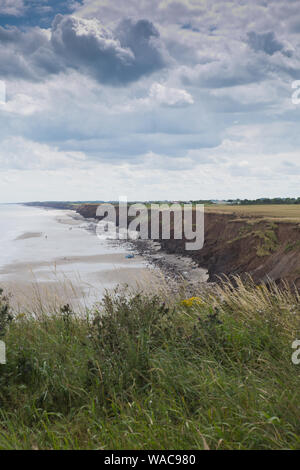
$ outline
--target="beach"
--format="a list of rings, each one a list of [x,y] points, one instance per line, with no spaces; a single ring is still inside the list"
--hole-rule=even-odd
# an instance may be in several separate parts
[[[20,205],[4,205],[0,207],[2,251],[0,257],[0,286],[11,295],[11,302],[17,309],[32,308],[32,304],[37,304],[50,301],[56,306],[66,303],[82,307],[89,306],[101,299],[106,289],[112,289],[121,284],[126,284],[132,288],[149,285],[155,281],[157,275],[142,256],[135,254],[133,258],[126,258],[131,249],[123,244],[105,239],[99,239],[93,229],[94,225],[73,211],[37,208],[31,208]]]
[[[184,285],[188,294],[208,288],[206,270],[198,266],[191,258],[163,252],[159,243],[148,240],[112,240],[110,231],[97,237],[95,219],[87,219],[71,210],[31,207],[20,205],[4,205],[0,207],[1,227],[1,235],[0,242],[4,248],[0,256],[0,285],[11,297],[11,302],[16,310],[40,310],[41,305],[56,309],[67,303],[77,310],[87,308],[100,301],[105,291],[114,289],[118,286],[127,286],[131,289],[153,292],[160,289],[163,284],[169,289],[176,290],[179,285]]]

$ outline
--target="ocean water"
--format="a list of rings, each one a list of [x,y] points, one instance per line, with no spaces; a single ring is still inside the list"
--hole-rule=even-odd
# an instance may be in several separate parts
[[[129,248],[104,238],[99,239],[94,232],[90,230],[91,222],[82,218],[74,212],[17,205],[0,205],[0,286],[9,284],[18,285],[24,289],[29,283],[46,284],[67,280],[79,286],[84,293],[85,297],[100,297],[104,290],[126,282],[133,283],[140,278],[141,274],[146,268],[146,263],[142,258],[136,257],[132,260],[125,259]]]

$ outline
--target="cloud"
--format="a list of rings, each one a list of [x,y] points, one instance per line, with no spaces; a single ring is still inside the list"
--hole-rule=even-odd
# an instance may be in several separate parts
[[[256,31],[251,31],[247,33],[248,38],[247,42],[249,45],[255,52],[262,51],[269,55],[273,55],[275,53],[284,49],[284,45],[276,39],[274,32],[261,33],[261,34],[254,32]]]
[[[283,0],[254,1],[236,0],[155,0],[147,2],[128,0],[125,9],[123,0],[84,0],[71,17],[60,0],[41,4],[51,6],[52,10],[38,16],[37,9],[32,10],[33,2],[26,1],[26,14],[15,18],[15,26],[0,27],[0,80],[6,80],[7,102],[0,106],[0,161],[1,181],[15,181],[12,187],[0,188],[2,197],[13,198],[15,189],[29,198],[96,199],[116,198],[122,192],[133,198],[207,198],[242,197],[270,195],[280,187],[282,194],[299,194],[299,108],[292,103],[291,81],[300,77],[299,36],[296,32],[298,2]]]
[[[255,59],[250,56],[245,56],[240,50],[233,56],[227,52],[222,53],[213,59],[204,63],[200,63],[187,66],[183,66],[178,69],[178,73],[182,78],[184,84],[188,86],[196,86],[204,88],[218,88],[231,87],[253,83],[263,80],[268,75],[268,65],[263,60]]]
[[[21,15],[24,11],[24,4],[23,0],[1,0],[0,5],[0,15],[8,15],[17,16]]]
[[[147,105],[151,106],[156,105],[170,107],[185,107],[194,104],[194,99],[190,93],[183,89],[169,87],[165,85],[158,83],[153,83],[150,88],[148,97],[144,99],[139,100],[141,105]]]
[[[160,39],[160,35],[157,29],[152,22],[144,19],[136,21],[129,19],[124,19],[118,26],[115,31],[115,33],[124,47],[128,47],[133,53],[135,58],[133,74],[138,76],[162,69],[168,64],[168,57],[163,43]]]
[[[162,69],[168,65],[168,55],[157,30],[152,23],[146,20],[123,20],[114,29],[104,26],[98,19],[82,19],[72,16],[64,16],[60,14],[55,17],[50,31],[36,27],[22,31],[15,27],[0,28],[0,54],[1,68],[0,73],[2,77],[16,77],[33,81],[46,80],[49,76],[75,69],[83,74],[88,74],[101,83],[113,86],[124,86]]]
[[[64,59],[66,66],[88,72],[100,82],[112,85],[122,85],[137,80],[144,75],[149,74],[164,67],[166,63],[158,32],[152,23],[146,20],[137,21],[127,20],[122,21],[114,31],[106,27],[97,19],[82,19],[70,16],[57,15],[52,26],[51,43],[55,52]]]
[[[86,156],[81,152],[64,152],[50,146],[25,139],[21,137],[12,137],[4,140],[1,145],[0,156],[0,164],[2,171],[8,169],[13,168],[19,170],[25,170],[29,171],[36,170],[53,170],[61,168],[79,167],[81,168],[86,167]]]
[[[44,68],[39,66],[35,59],[35,54],[47,47],[49,55],[49,39],[47,33],[43,30],[39,28],[33,28],[23,31],[15,27],[7,27],[5,28],[0,26],[0,60],[1,64],[0,73],[1,77],[13,78],[15,77],[24,80],[35,81],[43,79],[48,71]]]

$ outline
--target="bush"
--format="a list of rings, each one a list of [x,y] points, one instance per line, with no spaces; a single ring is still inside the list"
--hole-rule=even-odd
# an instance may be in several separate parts
[[[274,285],[256,287],[250,279],[245,283],[236,278],[234,284],[226,282],[212,294],[203,295],[200,301],[186,302],[173,297],[167,306],[159,296],[121,291],[105,295],[103,302],[93,309],[87,317],[77,315],[69,306],[65,306],[57,313],[42,316],[38,319],[29,315],[21,315],[14,322],[6,321],[7,364],[0,367],[0,448],[27,449],[32,448],[55,449],[101,448],[108,449],[260,449],[300,449],[299,404],[300,380],[298,370],[291,360],[291,344],[299,332],[300,303],[298,295],[287,288],[280,290]],[[4,310],[3,318],[8,318],[8,310]]]

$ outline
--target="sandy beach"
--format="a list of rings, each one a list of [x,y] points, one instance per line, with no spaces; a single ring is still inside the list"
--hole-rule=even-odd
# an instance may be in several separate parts
[[[20,310],[25,306],[29,308],[44,299],[44,303],[54,302],[55,306],[69,303],[80,308],[84,305],[88,307],[101,299],[105,290],[114,288],[118,285],[128,285],[131,289],[140,288],[144,290],[157,283],[158,271],[146,266],[142,257],[137,255],[134,259],[126,259],[123,254],[117,253],[111,255],[79,256],[60,258],[50,261],[23,263],[14,263],[1,268],[0,275],[7,279],[1,282],[1,286],[12,295],[12,304]],[[83,266],[86,272],[80,271]]]
[[[151,292],[161,289],[163,284],[168,285],[168,289],[175,290],[178,282],[187,286],[187,292],[200,291],[207,288],[207,275],[206,270],[196,265],[190,258],[161,252],[160,244],[149,240],[121,241],[108,239],[110,234],[100,240],[96,235],[96,221],[92,219],[85,219],[74,211],[38,208],[31,208],[20,206],[12,206],[9,211],[10,216],[14,208],[16,212],[10,223],[14,230],[9,232],[11,240],[6,240],[7,246],[5,257],[0,258],[0,286],[11,295],[11,303],[17,311],[28,310],[38,310],[42,304],[56,309],[67,303],[78,309],[89,307],[101,300],[106,289],[113,289],[120,285],[126,285],[130,289],[138,289]],[[15,234],[16,226],[20,232]],[[2,224],[6,219],[2,217]],[[128,258],[129,254],[134,256]]]
[[[13,236],[14,232],[9,230],[11,240],[5,239],[8,247],[0,260],[0,286],[11,295],[11,303],[19,310],[32,308],[32,306],[51,301],[55,306],[67,303],[80,307],[90,306],[101,299],[106,289],[112,289],[119,285],[127,285],[131,288],[146,288],[157,282],[158,271],[153,269],[143,257],[136,253],[132,259],[125,258],[131,251],[130,247],[108,240],[99,240],[96,236],[90,221],[84,219],[73,211],[55,210],[11,206],[9,214],[16,210],[15,217],[11,222],[15,230],[21,218],[20,233]],[[2,216],[2,228],[6,218]],[[43,230],[33,230],[39,227]]]

